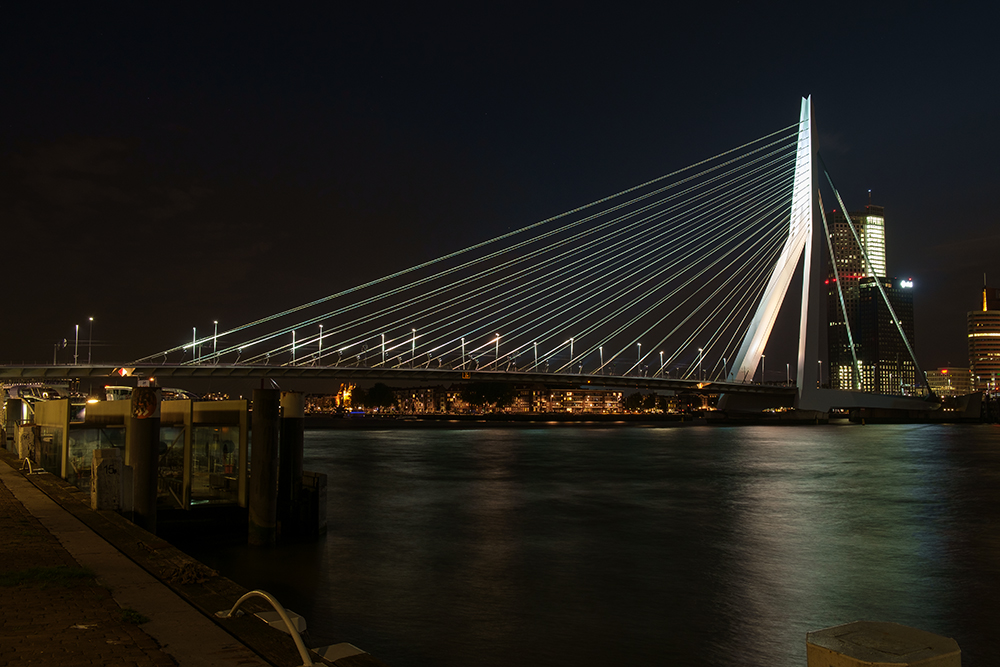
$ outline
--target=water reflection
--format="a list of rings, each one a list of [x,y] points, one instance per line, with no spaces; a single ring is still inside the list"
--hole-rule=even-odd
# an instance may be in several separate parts
[[[307,433],[306,468],[329,474],[329,535],[322,543],[260,551],[245,549],[197,553],[245,585],[268,588],[308,618],[314,642],[352,641],[391,665],[598,665],[626,663],[704,665],[803,665],[805,632],[853,620],[893,620],[957,638],[969,665],[985,659],[986,643],[1000,614],[997,556],[1000,543],[1000,429],[974,426],[852,426],[793,428],[565,428]]]

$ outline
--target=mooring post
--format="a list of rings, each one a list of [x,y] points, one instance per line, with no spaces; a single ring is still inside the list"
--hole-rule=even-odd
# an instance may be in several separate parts
[[[137,387],[131,394],[131,409],[127,420],[126,439],[126,458],[133,469],[133,522],[152,533],[156,534],[156,507],[158,487],[158,464],[160,444],[159,438],[161,391],[159,387]]]
[[[277,519],[279,536],[289,537],[298,534],[300,530],[298,518],[301,513],[298,506],[301,494],[303,469],[304,429],[304,395],[299,392],[281,392],[280,403],[282,411],[280,429],[280,434]]]
[[[279,433],[280,389],[255,389],[253,393],[249,504],[248,544],[261,546],[272,545],[276,542]]]

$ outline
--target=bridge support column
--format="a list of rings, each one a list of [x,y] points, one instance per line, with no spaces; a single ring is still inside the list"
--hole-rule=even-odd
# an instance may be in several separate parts
[[[151,533],[156,533],[156,506],[158,487],[158,470],[161,390],[157,387],[138,387],[131,394],[131,410],[127,420],[126,437],[126,465],[133,467],[133,522]]]
[[[254,389],[253,396],[251,463],[248,506],[249,510],[248,544],[261,546],[274,545],[277,533],[277,497],[279,438],[280,389]]]
[[[297,392],[282,392],[280,399],[282,412],[280,424],[280,437],[277,508],[278,533],[281,538],[294,537],[300,533],[300,506],[302,490],[304,437],[304,394]]]

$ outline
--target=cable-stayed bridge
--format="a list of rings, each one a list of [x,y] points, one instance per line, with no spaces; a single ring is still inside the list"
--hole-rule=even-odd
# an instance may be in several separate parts
[[[328,377],[439,382],[468,379],[559,385],[574,384],[722,391],[729,409],[755,409],[770,404],[822,411],[835,407],[928,407],[922,400],[821,389],[820,329],[825,326],[822,252],[828,243],[818,181],[819,166],[810,99],[802,99],[799,121],[732,149],[615,194],[449,254],[287,310],[209,335],[193,330],[189,341],[122,365],[162,377]],[[763,384],[764,350],[795,275],[801,275],[799,337],[794,387]],[[10,367],[0,374],[38,377],[104,375],[112,367]],[[840,206],[846,209],[824,169],[825,178]],[[855,387],[861,370],[855,357]]]

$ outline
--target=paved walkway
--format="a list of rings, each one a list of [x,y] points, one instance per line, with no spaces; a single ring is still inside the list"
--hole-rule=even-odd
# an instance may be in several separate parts
[[[24,665],[59,665],[65,667],[100,665],[265,666],[264,661],[93,532],[8,465],[6,460],[0,460],[0,664],[13,667]],[[3,579],[31,568],[61,567],[90,569],[98,580],[86,577],[69,583],[47,584],[34,579],[11,586]],[[130,623],[122,614],[127,608],[151,620],[140,625]]]

